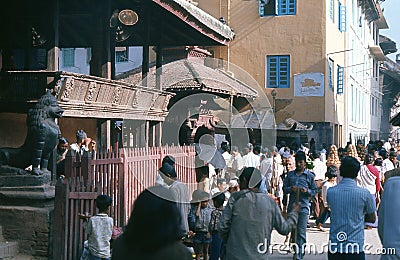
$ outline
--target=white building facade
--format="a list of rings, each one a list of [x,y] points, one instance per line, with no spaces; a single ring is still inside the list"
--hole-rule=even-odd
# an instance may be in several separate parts
[[[379,4],[375,3],[380,19],[374,19],[371,17],[370,10],[366,10],[364,6],[360,6],[360,0],[347,0],[346,4],[347,14],[346,55],[346,64],[344,71],[346,86],[345,90],[346,130],[348,140],[355,144],[359,140],[366,144],[371,140],[376,141],[379,137],[381,111],[381,93],[379,82],[379,64],[385,57],[379,45],[379,30],[388,28],[386,22],[380,9]]]

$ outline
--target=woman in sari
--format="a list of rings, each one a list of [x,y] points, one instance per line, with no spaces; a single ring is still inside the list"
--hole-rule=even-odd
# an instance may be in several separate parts
[[[361,168],[359,174],[357,178],[357,182],[358,186],[362,187],[368,190],[373,198],[376,204],[379,204],[380,179],[380,175],[379,171],[373,164],[374,160],[374,156],[371,154],[366,154],[364,162],[364,164]],[[368,229],[372,229],[373,227],[377,227],[378,223],[378,219],[373,223],[365,222],[365,228]]]

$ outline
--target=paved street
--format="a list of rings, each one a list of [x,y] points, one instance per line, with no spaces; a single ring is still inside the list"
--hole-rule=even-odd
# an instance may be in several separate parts
[[[329,219],[326,225],[325,232],[321,232],[315,228],[315,221],[311,219],[309,223],[311,227],[307,229],[307,243],[310,245],[315,245],[317,254],[309,254],[305,255],[304,260],[319,259],[327,259],[327,247],[323,248],[322,246],[328,242],[329,234]],[[278,244],[273,252],[271,259],[292,259],[292,255],[290,254],[279,253],[277,248],[281,245],[284,245],[285,237],[281,235],[274,230],[272,236],[272,244]],[[382,248],[381,243],[379,238],[377,229],[375,228],[371,230],[365,230],[365,243],[371,246],[371,253]],[[367,260],[373,260],[381,258],[379,255],[367,254],[366,257]],[[320,253],[323,251],[325,253]]]

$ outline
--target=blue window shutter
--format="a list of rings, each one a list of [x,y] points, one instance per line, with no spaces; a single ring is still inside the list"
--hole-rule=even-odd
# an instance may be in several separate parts
[[[277,2],[277,11],[278,15],[295,15],[296,13],[296,6],[297,0],[276,0]]]
[[[340,15],[340,19],[339,24],[340,28],[339,28],[341,32],[346,32],[347,22],[346,23],[347,18],[346,20],[347,13],[346,6],[341,5],[339,10],[340,14],[338,15]]]
[[[265,0],[259,0],[258,3],[259,16],[262,17],[264,17],[264,10],[265,4]]]
[[[341,31],[341,23],[342,25],[341,18],[342,18],[341,15],[341,4],[339,0],[338,1],[338,14],[337,12],[338,18],[338,23],[337,25],[339,30]]]
[[[285,15],[286,13],[286,0],[278,0],[278,4],[277,7],[278,11],[278,15]]]
[[[333,91],[333,61],[330,59],[329,58],[328,64],[329,68],[328,66],[328,72],[329,80],[328,78],[329,89]]]
[[[333,22],[334,20],[334,0],[330,0],[330,17]]]
[[[288,7],[288,14],[295,15],[296,13],[296,4],[297,0],[289,0]]]
[[[343,94],[344,90],[344,67],[338,65],[337,70],[337,94]]]
[[[284,55],[280,56],[267,56],[267,87],[272,88],[289,88],[290,86],[290,57],[287,55]]]
[[[289,78],[290,66],[290,60],[289,56],[280,56],[279,59],[279,87],[282,88],[289,88],[290,86]]]
[[[277,79],[278,72],[277,74],[278,66],[278,57],[276,56],[268,56],[267,59],[267,87],[274,88],[278,87],[278,77]]]

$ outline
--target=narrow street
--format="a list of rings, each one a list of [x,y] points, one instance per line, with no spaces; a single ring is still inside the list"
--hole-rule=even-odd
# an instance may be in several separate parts
[[[325,232],[321,232],[315,228],[315,220],[309,220],[310,228],[307,228],[307,243],[309,244],[308,248],[315,246],[316,250],[313,251],[317,253],[306,253],[304,260],[319,259],[327,259],[327,246],[323,247],[325,245],[327,245],[329,238],[329,219],[325,225]],[[380,255],[373,254],[378,250],[379,251],[382,246],[378,234],[378,230],[375,228],[371,230],[365,230],[365,242],[366,246],[370,246],[370,254],[366,254],[366,259],[371,260],[380,259]],[[281,235],[274,230],[272,234],[272,244],[283,245],[285,240],[285,237]],[[273,254],[270,259],[293,259],[291,254],[283,254],[285,252],[279,253],[277,249],[273,251]],[[280,248],[278,245],[276,248]]]

